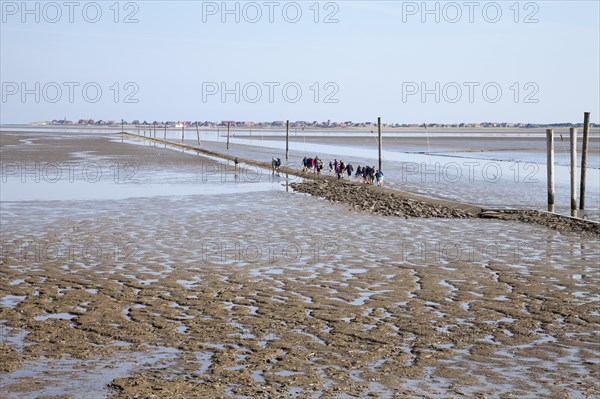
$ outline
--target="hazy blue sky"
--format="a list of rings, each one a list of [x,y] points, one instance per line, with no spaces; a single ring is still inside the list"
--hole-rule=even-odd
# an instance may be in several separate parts
[[[600,1],[401,2],[397,1],[275,2],[203,2],[197,1],[75,2],[71,7],[62,2],[27,2],[30,13],[23,11],[22,2],[2,1],[0,78],[2,82],[1,122],[16,123],[63,118],[174,120],[299,120],[374,121],[379,114],[388,123],[484,121],[543,122],[580,121],[583,111],[592,111],[592,120],[597,122],[600,110]],[[220,92],[223,84],[232,91],[223,99]],[[224,5],[239,14],[222,14]],[[239,82],[239,104],[236,100],[236,82]],[[430,92],[422,99],[422,88]],[[425,15],[423,7],[433,11]]]

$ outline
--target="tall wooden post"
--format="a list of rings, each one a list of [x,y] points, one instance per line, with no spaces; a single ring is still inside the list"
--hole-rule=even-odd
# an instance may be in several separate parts
[[[200,136],[198,122],[196,122],[196,126],[197,138],[197,142],[199,146],[200,144]]]
[[[227,125],[227,142],[226,147],[228,151],[229,148],[230,132],[230,122],[228,122]]]
[[[379,157],[378,155],[379,160],[378,165],[379,169],[377,170],[382,171],[382,140],[381,121],[381,117],[378,117],[378,149]]]
[[[164,139],[166,139],[167,125],[165,122],[164,129]]]
[[[580,193],[580,202],[579,209],[584,211],[585,203],[586,174],[587,154],[588,148],[590,117],[590,112],[585,112],[584,115],[583,136],[582,151],[581,170]]]
[[[289,155],[289,120],[287,120],[286,123],[286,141],[285,158],[287,162]]]
[[[182,124],[182,140],[180,141],[184,142],[184,138],[185,126],[186,125]]]
[[[546,129],[547,149],[547,181],[548,203],[548,211],[553,213],[555,209],[554,202],[554,140],[554,133],[553,129]]]
[[[570,128],[570,144],[571,166],[571,216],[576,217],[577,215],[576,187],[577,171],[577,156],[576,152],[577,148],[577,128]]]

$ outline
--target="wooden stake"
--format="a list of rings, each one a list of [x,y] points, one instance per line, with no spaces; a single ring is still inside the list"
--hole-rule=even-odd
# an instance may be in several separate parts
[[[379,160],[378,164],[379,168],[379,171],[382,171],[382,141],[381,122],[381,117],[378,117],[378,134]]]
[[[186,125],[182,124],[182,142],[184,142],[184,138],[185,126]]]
[[[553,129],[546,129],[547,147],[547,181],[548,203],[548,212],[555,212],[554,201],[554,133]]]
[[[570,128],[570,144],[571,166],[571,216],[576,217],[577,215],[576,187],[577,171],[577,128]]]
[[[200,140],[200,136],[199,131],[198,122],[196,122],[196,126],[197,138],[197,142],[199,146],[201,144]]]
[[[289,155],[289,120],[287,120],[286,123],[286,143],[285,156],[287,162]]]
[[[230,122],[228,122],[227,125],[227,143],[226,147],[228,151],[229,150],[229,146],[230,132]]]
[[[589,128],[590,112],[585,112],[584,115],[583,136],[582,151],[581,170],[580,193],[580,202],[579,209],[584,211],[585,203],[586,174],[586,168],[587,160]]]

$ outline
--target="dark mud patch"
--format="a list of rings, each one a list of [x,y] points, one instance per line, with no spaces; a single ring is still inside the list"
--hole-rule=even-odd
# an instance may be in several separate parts
[[[352,209],[369,212],[376,215],[389,216],[431,218],[459,218],[463,219],[478,217],[475,213],[443,206],[435,205],[406,198],[399,194],[388,190],[382,190],[375,187],[365,186],[344,181],[336,182],[324,180],[290,184],[295,191],[305,193],[324,198],[330,201],[344,203],[350,205]]]

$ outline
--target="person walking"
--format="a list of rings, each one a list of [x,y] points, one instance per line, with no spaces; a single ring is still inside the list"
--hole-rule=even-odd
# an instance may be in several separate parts
[[[379,186],[383,187],[383,183],[384,173],[380,170],[379,169],[375,175],[375,177],[377,182],[377,186]]]
[[[370,167],[370,176],[369,178],[371,186],[374,182],[375,178],[375,170],[376,172],[375,166],[371,166],[373,167]]]
[[[346,172],[349,180],[351,178],[353,170],[355,169],[353,167],[349,162],[346,166]]]

